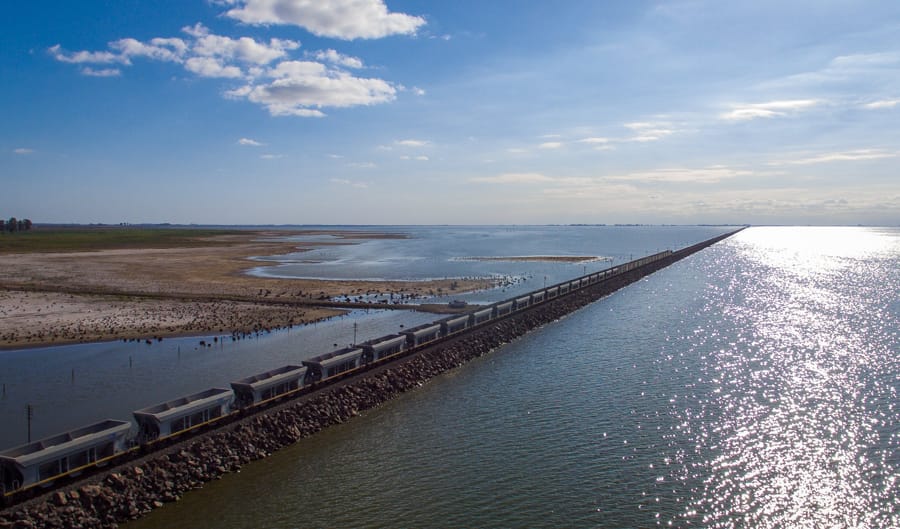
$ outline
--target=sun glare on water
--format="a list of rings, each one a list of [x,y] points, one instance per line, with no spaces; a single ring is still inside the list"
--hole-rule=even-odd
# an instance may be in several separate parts
[[[703,495],[698,506],[707,527],[897,527],[898,446],[896,392],[898,314],[890,293],[897,293],[898,231],[855,228],[753,228],[742,233],[730,244],[735,253],[723,257],[722,267],[733,268],[734,281],[719,288],[710,303],[719,305],[729,321],[709,323],[730,333],[706,369],[716,387],[708,404],[719,415],[702,422],[702,439],[709,456]]]

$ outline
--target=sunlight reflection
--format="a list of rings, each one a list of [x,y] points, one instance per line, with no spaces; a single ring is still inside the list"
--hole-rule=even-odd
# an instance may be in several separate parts
[[[730,243],[735,254],[718,264],[737,263],[741,280],[722,286],[708,303],[722,308],[737,331],[719,350],[707,376],[719,386],[712,393],[717,408],[723,411],[718,421],[705,421],[701,439],[714,445],[704,492],[692,508],[702,513],[705,527],[881,527],[890,515],[874,505],[898,505],[895,480],[885,479],[898,471],[896,420],[891,414],[891,386],[879,380],[896,372],[899,318],[891,292],[897,292],[900,230],[859,228],[770,228],[747,229]],[[699,336],[717,336],[724,322],[713,322]]]

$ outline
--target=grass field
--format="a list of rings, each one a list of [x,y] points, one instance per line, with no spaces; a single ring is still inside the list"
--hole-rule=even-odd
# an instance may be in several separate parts
[[[127,249],[219,246],[234,243],[233,239],[222,236],[236,235],[253,236],[253,232],[229,229],[210,229],[139,227],[88,227],[66,228],[45,228],[37,227],[27,232],[7,233],[0,234],[0,253],[69,252],[116,249]]]

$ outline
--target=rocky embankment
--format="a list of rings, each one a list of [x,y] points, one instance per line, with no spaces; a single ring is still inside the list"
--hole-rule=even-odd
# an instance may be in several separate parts
[[[185,442],[164,452],[157,453],[92,478],[82,484],[53,492],[39,499],[0,512],[0,528],[113,528],[126,521],[137,518],[166,503],[176,501],[184,494],[222,476],[332,425],[345,421],[402,393],[422,385],[429,379],[485,354],[535,328],[555,320],[647,274],[652,270],[635,271],[536,307],[439,345],[397,364],[325,390],[300,400],[242,420]],[[663,267],[664,263],[655,263],[654,270]]]

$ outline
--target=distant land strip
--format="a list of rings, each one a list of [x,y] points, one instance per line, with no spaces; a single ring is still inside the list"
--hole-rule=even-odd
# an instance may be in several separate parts
[[[73,227],[45,229],[38,225],[31,231],[0,236],[0,349],[98,341],[137,339],[154,342],[163,337],[193,335],[258,333],[318,321],[356,309],[442,310],[436,301],[456,293],[494,288],[495,279],[446,279],[423,281],[356,281],[264,278],[247,275],[247,269],[274,265],[260,257],[302,252],[323,246],[355,244],[364,239],[405,238],[406,234],[348,230],[302,230],[135,227]],[[411,302],[435,299],[423,308]],[[286,240],[312,236],[315,241]]]

